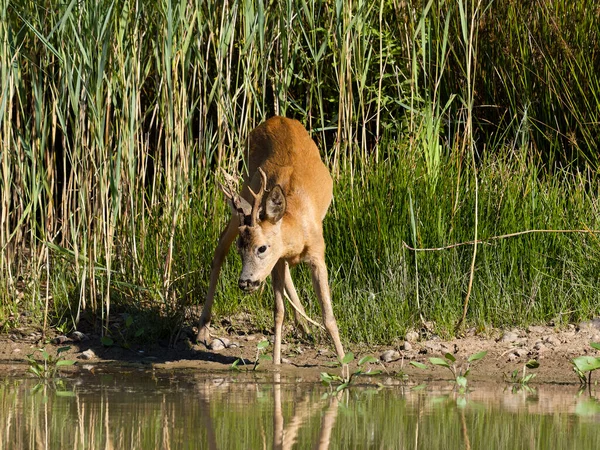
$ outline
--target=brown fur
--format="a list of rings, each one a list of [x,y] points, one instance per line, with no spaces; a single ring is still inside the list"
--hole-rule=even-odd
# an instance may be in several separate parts
[[[249,292],[257,289],[259,284],[271,273],[275,299],[275,330],[274,363],[279,365],[284,307],[283,299],[285,291],[295,307],[296,321],[302,324],[304,311],[294,287],[288,268],[302,262],[309,264],[315,290],[321,304],[324,323],[334,342],[338,357],[342,360],[344,353],[332,309],[325,262],[325,243],[323,237],[322,223],[332,199],[332,180],[327,168],[322,161],[317,147],[307,131],[298,121],[276,116],[264,122],[250,133],[247,158],[249,172],[243,183],[241,195],[224,189],[238,215],[234,214],[222,234],[214,256],[209,287],[200,322],[198,340],[208,344],[212,304],[221,266],[233,240],[238,236],[238,251],[242,258],[242,272],[239,283],[241,288]],[[259,194],[256,206],[260,211],[254,227],[249,212],[255,200],[253,194],[261,191],[264,187],[264,197]],[[263,183],[263,171],[266,179],[266,187]]]

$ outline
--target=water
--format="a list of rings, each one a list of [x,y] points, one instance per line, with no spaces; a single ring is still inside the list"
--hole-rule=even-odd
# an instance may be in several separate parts
[[[513,393],[503,385],[475,385],[470,393],[462,395],[453,392],[450,383],[429,384],[422,391],[400,386],[397,380],[382,378],[376,381],[392,385],[380,388],[375,385],[354,387],[338,396],[327,396],[328,389],[316,382],[316,375],[281,375],[270,373],[212,373],[153,371],[130,369],[114,373],[101,373],[96,368],[95,372],[71,374],[57,385],[36,385],[36,380],[26,377],[0,376],[0,449],[261,449],[266,448],[487,449],[600,449],[600,405],[596,391],[579,393],[576,386],[545,386]]]

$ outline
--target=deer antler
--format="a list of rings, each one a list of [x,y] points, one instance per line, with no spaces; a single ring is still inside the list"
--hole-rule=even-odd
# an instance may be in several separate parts
[[[262,200],[265,190],[266,192],[267,177],[263,169],[259,167],[258,170],[261,176],[261,185],[258,193],[255,193],[248,185],[248,189],[254,200],[251,213],[250,226],[255,227],[258,221],[259,210]]]
[[[224,184],[219,183],[219,187],[224,194],[229,200],[234,210],[238,213],[240,220],[240,224],[244,224],[244,216],[249,214],[251,210],[250,205],[242,198],[238,194],[238,184],[235,178],[229,174],[227,172],[223,171]]]

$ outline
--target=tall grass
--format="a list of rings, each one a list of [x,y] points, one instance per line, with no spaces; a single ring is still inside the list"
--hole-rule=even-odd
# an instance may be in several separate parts
[[[591,1],[538,0],[530,3],[461,1],[391,2],[294,0],[203,2],[71,1],[66,3],[0,0],[0,202],[0,322],[7,327],[19,325],[18,311],[28,310],[36,320],[70,328],[89,316],[107,326],[116,309],[160,317],[152,329],[159,335],[174,333],[184,323],[192,324],[187,307],[202,304],[214,245],[228,213],[213,183],[218,167],[239,174],[247,133],[265,118],[277,113],[300,119],[312,131],[336,180],[336,198],[325,224],[336,315],[347,340],[390,343],[420,316],[448,333],[465,307],[467,323],[507,325],[553,320],[576,320],[598,313],[597,242],[595,235],[529,235],[492,244],[419,254],[402,245],[434,247],[532,228],[598,229],[597,161],[600,85],[597,9]],[[269,326],[269,294],[242,299],[234,286],[238,262],[232,257],[225,267],[217,301],[217,316],[250,309],[258,327]],[[304,297],[312,298],[305,273],[297,278]],[[319,313],[309,299],[310,314]]]

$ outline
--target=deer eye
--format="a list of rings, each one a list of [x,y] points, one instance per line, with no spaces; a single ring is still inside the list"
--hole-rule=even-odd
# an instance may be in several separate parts
[[[258,252],[258,254],[262,254],[266,252],[267,248],[267,246],[265,245],[260,246],[257,250]]]

